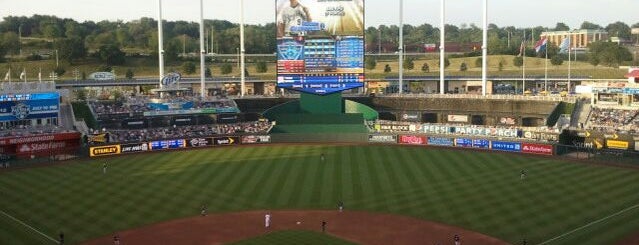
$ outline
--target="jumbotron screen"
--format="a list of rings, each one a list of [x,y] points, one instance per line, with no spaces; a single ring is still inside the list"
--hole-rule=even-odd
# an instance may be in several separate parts
[[[363,86],[364,78],[364,0],[276,0],[277,43],[277,81],[279,87],[309,93],[322,95],[338,92]]]

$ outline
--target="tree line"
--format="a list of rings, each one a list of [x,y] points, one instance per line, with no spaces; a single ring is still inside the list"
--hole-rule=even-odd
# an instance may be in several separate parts
[[[37,60],[41,50],[58,50],[61,59],[71,62],[87,57],[98,58],[108,65],[124,64],[124,55],[133,55],[157,57],[158,44],[157,37],[157,20],[145,17],[131,21],[90,21],[78,22],[72,19],[45,15],[34,15],[30,17],[20,16],[6,16],[0,23],[0,60],[7,55],[18,55],[22,49],[23,56]],[[536,55],[531,50],[533,43],[543,31],[563,31],[572,29],[568,25],[558,22],[553,29],[540,26],[529,28],[516,28],[512,26],[500,27],[494,24],[489,24],[489,54],[518,54],[521,40],[528,40],[527,55],[532,56]],[[163,21],[165,55],[167,62],[177,61],[181,52],[199,53],[199,23],[183,21]],[[212,53],[233,54],[237,52],[239,47],[239,24],[223,20],[205,20],[207,51]],[[246,54],[262,54],[276,52],[276,27],[274,22],[262,25],[245,25]],[[399,26],[395,25],[381,25],[377,27],[369,27],[365,31],[367,49],[372,53],[377,51],[392,52],[397,51]],[[416,25],[404,25],[404,41],[407,52],[423,52],[424,44],[439,43],[439,29],[429,24]],[[462,44],[480,42],[482,38],[482,29],[474,24],[446,25],[446,42]],[[603,26],[586,21],[578,29],[602,29],[608,31],[610,37],[616,36],[630,40],[637,39],[631,33],[631,28],[639,28],[639,22],[631,26],[619,21]]]

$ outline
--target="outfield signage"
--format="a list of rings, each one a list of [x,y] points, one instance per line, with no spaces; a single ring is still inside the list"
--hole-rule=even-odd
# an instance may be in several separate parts
[[[74,140],[80,140],[80,133],[76,132],[72,133],[61,133],[44,135],[30,136],[20,137],[16,137],[0,138],[0,146],[9,145],[22,144],[26,143],[51,141]]]
[[[450,122],[464,122],[464,123],[468,122],[468,116],[466,115],[447,115],[447,121]]]
[[[464,138],[456,138],[455,141],[455,146],[462,147],[472,147],[473,140],[472,139]]]
[[[522,143],[522,152],[525,153],[537,154],[546,155],[553,155],[553,147],[552,145],[538,144]]]
[[[269,143],[271,140],[271,136],[269,135],[251,135],[247,136],[242,136],[241,139],[241,143],[244,144],[250,144]]]
[[[427,142],[428,145],[443,146],[453,146],[454,144],[454,139],[452,138],[433,137],[432,137],[428,137]]]
[[[89,75],[88,78],[92,80],[104,81],[109,80],[115,80],[116,77],[114,73],[110,72],[94,72]]]
[[[180,109],[176,110],[158,111],[147,111],[143,112],[143,115],[147,117],[152,116],[156,116],[177,115],[200,114],[206,114],[229,113],[238,113],[240,109],[233,107],[229,108],[215,108],[193,109]]]
[[[472,147],[475,148],[479,148],[486,149],[490,147],[490,141],[485,139],[473,139],[472,142]]]
[[[168,140],[154,141],[150,142],[151,149],[154,150],[175,149],[182,148],[186,147],[186,141],[183,139],[176,139],[174,140]]]
[[[559,140],[559,135],[554,133],[541,132],[529,131],[524,131],[523,136],[523,138],[535,140],[548,141],[552,141],[554,142]]]
[[[215,137],[217,138],[213,138],[214,145],[235,145],[240,143],[240,141],[239,137]]]
[[[419,145],[423,145],[427,144],[427,140],[426,136],[405,135],[400,135],[399,138],[399,143],[402,144]]]
[[[495,141],[491,141],[491,149],[496,150],[514,152],[521,152],[521,143],[509,142]]]
[[[470,126],[459,126],[455,127],[455,134],[460,134],[476,136],[484,136],[505,137],[514,138],[518,137],[518,129],[502,128],[489,128]]]
[[[120,148],[121,153],[132,153],[145,152],[150,150],[149,147],[148,143],[144,142],[145,143],[140,143],[124,144],[120,145],[121,150]]]
[[[629,147],[629,142],[616,140],[606,140],[606,144],[607,148],[614,149],[627,150]]]
[[[419,122],[421,121],[420,114],[416,113],[410,113],[409,112],[401,114],[401,117],[402,121]]]
[[[380,130],[383,131],[403,132],[409,132],[410,130],[410,126],[408,125],[391,125],[381,124],[380,126]]]
[[[439,125],[424,124],[422,127],[423,132],[427,134],[450,134],[452,130],[451,131],[452,127],[449,126]]]
[[[193,138],[187,140],[189,148],[190,147],[199,147],[212,146],[213,144],[213,139],[211,138]]]
[[[369,135],[368,137],[368,141],[370,142],[389,143],[397,143],[397,136],[395,135]]]
[[[635,151],[639,151],[639,141],[635,141],[635,146],[634,147]]]
[[[23,144],[17,146],[16,148],[16,152],[19,153],[30,153],[45,152],[49,152],[58,150],[66,148],[74,144],[72,142],[62,141],[52,141],[50,142],[42,142]]]
[[[100,156],[113,155],[120,154],[121,150],[120,145],[106,145],[108,146],[104,146],[90,147],[90,155],[91,157]]]

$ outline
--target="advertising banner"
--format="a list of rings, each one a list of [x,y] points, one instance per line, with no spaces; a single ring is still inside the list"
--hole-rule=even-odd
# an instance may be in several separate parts
[[[510,125],[515,125],[516,123],[516,119],[511,117],[502,117],[499,119],[499,123],[501,124]]]
[[[491,141],[491,149],[496,150],[514,152],[521,152],[521,143],[509,142],[495,141]]]
[[[54,141],[71,140],[80,140],[80,133],[76,132],[70,133],[62,133],[42,135],[33,136],[13,137],[4,138],[0,138],[0,146],[7,145],[11,145],[27,143],[36,142]]]
[[[200,147],[209,146],[213,146],[213,139],[211,138],[193,138],[187,140],[188,146],[189,147]]]
[[[479,148],[486,149],[490,147],[490,141],[485,139],[473,139],[472,143],[472,147],[475,148]]]
[[[149,151],[149,147],[148,143],[144,142],[145,143],[140,143],[124,144],[120,145],[120,152],[123,153],[133,153],[144,152]]]
[[[93,157],[99,156],[114,155],[119,154],[121,153],[120,148],[121,150],[120,145],[106,145],[108,146],[104,146],[90,147],[90,156]]]
[[[555,133],[541,132],[528,131],[524,131],[523,136],[524,138],[529,139],[535,140],[550,141],[555,142],[559,140],[559,135]]]
[[[115,80],[116,76],[111,72],[93,72],[95,73],[91,73],[88,77],[88,79],[93,80],[103,81],[108,80]]]
[[[269,135],[252,135],[248,136],[242,136],[241,141],[242,139],[242,144],[250,144],[269,143],[271,140],[271,136]]]
[[[468,122],[468,116],[466,115],[448,115],[447,117],[447,121],[450,122]]]
[[[639,141],[635,141],[635,151],[639,151]]]
[[[150,142],[151,149],[154,150],[175,149],[182,148],[186,147],[186,141],[183,139],[176,139],[174,140],[168,140],[154,141]]]
[[[464,138],[456,138],[455,141],[455,146],[462,147],[472,147],[473,143],[473,141],[472,139]]]
[[[446,146],[453,146],[454,144],[454,139],[452,138],[431,137],[430,137],[428,137],[427,145]]]
[[[551,145],[538,144],[522,143],[522,152],[525,153],[537,154],[546,155],[553,155],[553,146]]]
[[[422,125],[423,132],[427,134],[450,134],[453,129],[449,126],[435,125],[427,124],[423,124],[425,125]]]
[[[42,142],[22,144],[18,145],[16,149],[16,153],[27,153],[32,154],[30,153],[47,152],[54,152],[58,150],[73,146],[77,146],[78,144],[77,142],[57,141],[52,141],[50,142]]]
[[[240,143],[240,138],[238,137],[215,137],[217,138],[213,138],[214,145],[235,145]]]
[[[277,74],[277,83],[279,87],[319,95],[328,94],[364,86],[364,0],[341,0],[337,1],[315,0],[294,1],[284,0],[276,0]]]
[[[0,101],[0,121],[11,121],[46,118],[53,118],[58,117],[59,107],[59,94],[55,93],[45,93],[43,94],[25,94],[18,98],[5,95],[3,97],[4,99]]]
[[[397,136],[395,135],[369,135],[368,138],[369,142],[390,143],[397,143]]]
[[[403,121],[416,122],[420,122],[421,120],[421,115],[417,112],[406,112],[401,114],[401,120]]]
[[[394,125],[382,124],[380,125],[380,129],[381,131],[398,132],[409,132],[410,130],[410,126],[408,125]]]
[[[109,141],[109,134],[107,133],[103,133],[99,134],[95,134],[87,135],[87,140],[89,144],[93,144],[106,143]]]
[[[460,134],[476,136],[482,136],[503,137],[514,138],[518,137],[518,129],[502,128],[489,128],[474,126],[458,126],[454,128],[456,134]]]
[[[629,147],[629,142],[616,140],[606,140],[606,144],[607,148],[614,149],[627,150]]]
[[[427,144],[427,138],[424,136],[404,135],[400,135],[399,138],[399,143],[402,144],[419,145],[423,145]]]

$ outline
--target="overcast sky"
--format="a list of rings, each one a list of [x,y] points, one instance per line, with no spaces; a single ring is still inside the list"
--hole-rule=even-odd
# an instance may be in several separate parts
[[[564,22],[572,28],[578,28],[583,21],[589,21],[604,26],[615,21],[622,21],[629,25],[639,22],[637,11],[639,7],[639,0],[489,0],[489,22],[502,26],[530,27],[539,26],[554,27],[557,22]],[[158,0],[0,0],[0,16],[30,16],[34,14],[53,15],[64,18],[72,18],[79,21],[122,20],[127,21],[144,17],[157,18]],[[481,12],[482,0],[446,0],[447,23],[457,25],[474,23],[481,27]],[[408,24],[417,24],[428,23],[435,26],[439,24],[439,0],[404,0],[404,21]],[[365,0],[366,14],[366,26],[390,25],[399,23],[399,0]],[[163,0],[163,18],[169,20],[199,21],[199,0]],[[245,0],[245,22],[252,24],[262,24],[275,21],[275,0]],[[239,0],[204,0],[204,14],[206,19],[220,19],[239,22]],[[299,0],[302,4],[306,0]]]

